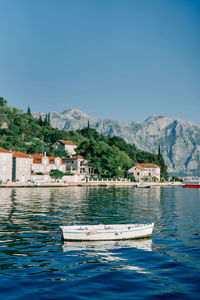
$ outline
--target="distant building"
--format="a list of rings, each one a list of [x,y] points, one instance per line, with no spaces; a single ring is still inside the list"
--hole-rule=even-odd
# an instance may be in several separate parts
[[[94,174],[94,168],[89,166],[88,164],[88,160],[86,160],[83,156],[79,155],[73,155],[70,157],[66,157],[62,158],[66,165],[66,171],[70,172],[74,174],[81,175],[87,175]]]
[[[31,171],[33,159],[31,156],[18,151],[17,152],[13,152],[13,156],[12,154],[13,159],[12,174],[12,181],[15,182],[17,181],[21,183],[24,183],[30,180],[31,178]]]
[[[52,167],[51,169],[56,169],[61,171],[64,172],[66,171],[66,165],[63,160],[59,157],[48,157],[49,161],[49,163],[50,163]]]
[[[150,181],[154,180],[160,181],[160,167],[155,164],[151,163],[142,163],[140,164],[135,164],[132,168],[127,171],[132,174],[133,174],[134,178],[135,176],[136,181],[140,181],[145,178],[147,178],[149,182]]]
[[[9,180],[11,183],[12,179],[12,152],[0,147],[0,182],[5,183],[7,183]]]
[[[37,154],[32,154],[33,161],[32,168],[32,172],[36,173],[40,173],[47,174],[53,169],[57,169],[63,172],[65,172],[66,168],[65,164],[60,157],[49,157],[40,153],[35,153]]]
[[[69,155],[74,155],[76,154],[75,149],[77,148],[77,144],[76,146],[72,141],[58,140],[55,145],[55,149],[56,148],[64,149]]]

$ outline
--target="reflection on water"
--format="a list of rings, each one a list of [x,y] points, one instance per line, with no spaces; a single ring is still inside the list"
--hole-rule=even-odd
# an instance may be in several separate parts
[[[152,240],[150,238],[148,239],[126,240],[114,241],[86,241],[78,242],[68,241],[70,242],[64,241],[62,246],[64,252],[73,251],[75,250],[78,251],[93,250],[98,252],[99,251],[105,251],[123,248],[131,247],[136,248],[142,250],[149,251],[153,250],[151,248],[152,244]]]
[[[123,258],[121,254],[122,254],[123,250],[121,249],[129,248],[133,248],[138,249],[144,251],[151,251],[152,241],[151,239],[141,239],[139,240],[107,241],[73,242],[64,242],[62,246],[64,251],[67,255],[71,256],[74,251],[77,253],[74,255],[84,255],[84,257],[96,257],[100,261],[116,262],[123,261],[114,268],[117,270],[133,270],[139,273],[150,273],[142,267],[134,266],[129,264],[128,258]]]
[[[128,258],[124,258],[122,254],[124,249],[128,248],[129,250],[132,248],[138,249],[144,251],[151,251],[152,241],[151,239],[138,239],[140,240],[106,241],[101,241],[67,242],[63,242],[63,251],[69,256],[79,256],[79,255],[90,258],[92,257],[98,259],[99,262],[107,262],[111,263],[117,262],[117,265],[112,267],[116,270],[125,270],[134,271],[140,273],[151,273],[145,269],[138,266],[131,265]]]
[[[84,188],[80,187],[58,188],[26,188],[10,189],[0,188],[0,299],[49,299],[65,299],[66,295],[71,299],[97,299],[101,298],[110,299],[152,299],[164,297],[168,299],[198,299],[200,290],[199,286],[200,274],[200,192],[179,187],[142,189],[124,188]],[[139,240],[94,242],[61,242],[60,225],[86,224],[145,223],[150,223],[155,222],[152,239]]]

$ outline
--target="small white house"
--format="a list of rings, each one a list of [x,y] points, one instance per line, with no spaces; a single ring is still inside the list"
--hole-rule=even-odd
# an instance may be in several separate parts
[[[72,141],[58,140],[55,145],[56,148],[64,149],[69,155],[75,155],[76,153],[75,149],[77,148],[77,144],[76,146]]]
[[[153,181],[151,180],[155,179],[158,181],[160,181],[160,167],[155,164],[151,163],[142,163],[140,164],[135,164],[132,168],[127,171],[132,174],[133,174],[134,178],[135,176],[136,181],[140,181],[145,178],[148,178],[148,181]]]
[[[74,174],[81,175],[85,175],[94,174],[94,168],[89,166],[88,165],[88,160],[86,160],[83,156],[79,155],[73,155],[69,157],[63,157],[62,159],[66,165],[66,171],[70,172]]]
[[[4,183],[11,182],[12,180],[12,152],[0,147],[0,182]]]

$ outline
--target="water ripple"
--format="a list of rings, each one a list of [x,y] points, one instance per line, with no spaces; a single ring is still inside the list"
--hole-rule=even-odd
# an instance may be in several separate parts
[[[199,299],[200,263],[200,205],[199,196],[196,192],[190,191],[188,203],[188,194],[181,188],[163,188],[157,187],[146,190],[134,190],[130,188],[89,188],[73,187],[71,188],[0,189],[0,299],[12,300],[35,299],[123,299]],[[62,242],[59,229],[59,225],[110,223],[133,223],[146,223],[155,222],[155,228],[151,239],[130,241],[84,242]]]

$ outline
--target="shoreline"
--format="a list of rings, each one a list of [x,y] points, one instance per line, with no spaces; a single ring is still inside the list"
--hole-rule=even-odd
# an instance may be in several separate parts
[[[57,182],[53,183],[40,183],[36,184],[30,183],[22,184],[13,182],[13,183],[6,184],[2,184],[1,183],[0,188],[36,188],[43,187],[41,188],[58,187],[107,187],[132,187],[140,184],[133,182],[106,182],[101,182],[103,183],[97,182],[90,182],[76,183],[72,182],[64,183]],[[149,185],[152,187],[170,187],[183,186],[184,184],[180,182],[172,182],[158,183],[146,182],[145,184]]]

